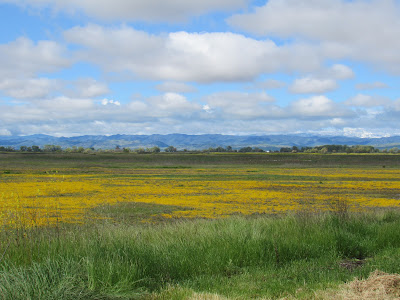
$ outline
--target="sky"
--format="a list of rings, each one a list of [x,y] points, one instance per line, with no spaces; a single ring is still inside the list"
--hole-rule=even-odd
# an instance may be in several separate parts
[[[311,134],[374,137],[400,135],[400,0],[149,0],[0,0],[0,136],[41,134],[60,136],[130,134],[223,134],[238,135]]]

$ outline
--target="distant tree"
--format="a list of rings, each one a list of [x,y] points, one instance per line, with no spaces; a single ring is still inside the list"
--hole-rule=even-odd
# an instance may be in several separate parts
[[[20,151],[23,152],[27,152],[28,148],[27,146],[20,146]]]
[[[258,147],[254,147],[252,150],[252,152],[264,152],[264,150],[262,150],[262,149]]]
[[[177,150],[174,146],[170,146],[164,149],[166,150],[163,151],[171,153],[172,152],[177,152]]]
[[[89,154],[93,153],[93,150],[91,148],[88,148],[84,149],[83,153],[85,154]]]
[[[45,145],[44,147],[44,151],[47,152],[61,152],[62,150],[61,146],[55,145]]]
[[[280,147],[280,152],[291,152],[292,150],[292,148],[288,147],[282,147],[281,149]]]
[[[231,146],[227,146],[226,149],[227,152],[232,152],[232,147]]]
[[[394,147],[390,149],[389,152],[394,154],[395,153],[399,153],[399,151],[398,147]]]
[[[149,149],[150,154],[151,153],[157,153],[161,152],[161,149],[157,146],[155,146]]]
[[[239,149],[239,152],[244,153],[248,152],[252,152],[253,149],[250,147],[243,147]]]
[[[352,146],[353,152],[356,153],[364,153],[364,150],[363,146],[359,145],[355,145],[357,146]]]
[[[133,151],[138,154],[142,154],[146,153],[146,150],[143,148],[138,148]]]
[[[129,153],[131,150],[129,148],[125,147],[123,149],[124,154],[125,153]]]
[[[327,147],[323,147],[320,151],[320,153],[325,154],[327,154],[329,152]]]
[[[214,152],[226,152],[226,149],[220,146],[216,148]]]
[[[34,145],[30,148],[32,148],[32,152],[41,152],[41,150],[39,146]]]

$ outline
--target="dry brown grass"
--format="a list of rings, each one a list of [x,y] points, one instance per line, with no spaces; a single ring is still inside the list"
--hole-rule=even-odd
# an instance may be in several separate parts
[[[400,274],[388,274],[378,270],[376,270],[366,279],[362,280],[356,279],[348,283],[341,286],[339,290],[333,290],[321,292],[316,294],[316,299],[330,299],[363,300],[374,299],[387,300],[400,299]]]
[[[326,300],[338,299],[339,300],[391,300],[400,299],[400,274],[390,274],[377,270],[375,270],[367,279],[361,280],[356,278],[351,282],[341,285],[339,289],[320,292],[315,293],[315,299]],[[217,294],[203,293],[194,293],[187,298],[190,300],[226,300],[230,299]],[[294,297],[282,298],[285,299],[297,299]]]
[[[223,296],[217,294],[203,293],[193,293],[193,295],[188,299],[191,300],[228,300],[230,299]]]

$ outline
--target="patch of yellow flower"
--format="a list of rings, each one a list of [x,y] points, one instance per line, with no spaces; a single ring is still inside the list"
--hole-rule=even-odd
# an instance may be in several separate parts
[[[86,210],[105,204],[115,204],[121,202],[138,202],[177,206],[185,209],[175,211],[164,217],[207,218],[223,217],[235,214],[275,213],[309,209],[318,211],[331,209],[334,202],[339,199],[347,201],[349,209],[357,210],[367,207],[400,207],[400,170],[377,169],[309,168],[300,169],[259,167],[252,169],[215,168],[205,169],[135,169],[116,174],[102,172],[96,175],[24,174],[4,174],[0,183],[0,225],[13,226],[22,225],[26,227],[52,225],[62,222],[76,223],[83,222]]]

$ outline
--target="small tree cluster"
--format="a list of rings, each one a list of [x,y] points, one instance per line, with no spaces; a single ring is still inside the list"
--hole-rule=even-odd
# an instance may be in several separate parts
[[[4,146],[0,146],[0,151],[5,152],[13,152],[17,151],[12,147],[10,146],[4,147]]]
[[[241,148],[237,151],[242,153],[255,152],[263,152],[265,151],[260,148],[256,147],[251,148],[253,147],[244,147],[242,148]]]
[[[379,149],[372,146],[366,145],[357,145],[353,146],[343,145],[320,145],[322,146],[308,147],[304,147],[298,148],[297,146],[289,147],[281,147],[280,152],[286,153],[290,152],[294,153],[298,152],[311,153],[319,153],[323,154],[332,153],[376,153],[380,152]]]
[[[127,148],[124,148],[124,152],[133,152],[137,154],[144,154],[155,153],[159,153],[161,151],[159,147],[157,146],[153,146],[155,147],[147,148],[137,148],[133,150],[130,150],[128,147],[129,151],[126,151]]]
[[[177,152],[177,150],[174,146],[170,146],[166,148],[165,147],[164,151],[170,153]]]
[[[236,150],[233,150],[231,146],[228,146],[225,148],[221,146],[215,148],[211,147],[205,150],[202,151],[205,152],[236,152]]]
[[[45,145],[43,149],[44,152],[62,152],[62,150],[61,146],[55,145]]]

